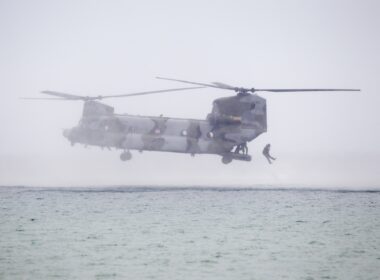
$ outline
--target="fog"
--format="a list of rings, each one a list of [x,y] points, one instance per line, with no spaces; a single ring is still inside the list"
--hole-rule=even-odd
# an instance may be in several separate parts
[[[380,5],[377,1],[322,0],[314,1],[91,1],[4,1],[0,2],[0,127],[0,185],[64,186],[141,185],[302,186],[365,188],[380,187],[380,121],[378,108],[380,101],[379,87],[380,59],[379,13]],[[268,132],[249,143],[252,162],[233,161],[230,165],[223,165],[218,156],[177,154],[153,152],[133,153],[132,162],[119,161],[120,151],[108,151],[94,147],[72,146],[62,135],[62,129],[74,127],[80,119],[83,101],[22,101],[19,97],[41,97],[40,91],[46,89],[86,95],[117,94],[182,86],[174,82],[155,80],[156,75],[203,82],[217,81],[240,86],[263,88],[361,88],[361,93],[261,93],[267,99]],[[103,101],[115,107],[116,113],[203,119],[210,113],[213,99],[232,95],[227,90],[205,89]],[[267,143],[272,143],[272,154],[279,159],[270,166],[260,152]]]

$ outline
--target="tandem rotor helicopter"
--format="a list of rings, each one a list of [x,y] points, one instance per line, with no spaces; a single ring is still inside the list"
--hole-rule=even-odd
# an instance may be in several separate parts
[[[357,89],[261,89],[237,87],[218,82],[210,83],[200,83],[168,78],[156,77],[159,79],[196,85],[192,87],[177,88],[118,95],[90,96],[83,96],[53,91],[42,91],[43,94],[54,96],[53,98],[24,98],[30,99],[79,100],[84,101],[83,113],[78,125],[70,129],[65,129],[62,134],[73,144],[80,143],[86,145],[98,146],[102,148],[115,148],[123,151],[120,156],[121,161],[131,160],[132,156],[130,150],[171,152],[191,154],[193,156],[197,154],[213,154],[221,156],[223,164],[227,164],[234,160],[251,161],[251,157],[248,153],[247,143],[253,140],[267,131],[267,119],[266,100],[255,93],[260,92],[273,92],[277,93],[288,92],[353,91],[361,91]],[[212,110],[204,120],[142,116],[114,113],[114,108],[98,101],[108,98],[118,98],[196,89],[208,87],[233,91],[235,95],[214,100]],[[264,156],[269,155],[269,150],[267,146],[263,151]]]

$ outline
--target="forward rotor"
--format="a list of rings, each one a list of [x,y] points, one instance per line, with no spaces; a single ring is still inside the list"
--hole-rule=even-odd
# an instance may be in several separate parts
[[[309,89],[261,89],[251,88],[237,87],[218,82],[214,82],[209,84],[207,83],[202,83],[189,81],[170,78],[158,77],[156,77],[157,79],[173,81],[190,84],[206,87],[219,88],[217,89],[231,90],[235,91],[238,95],[248,95],[252,93],[253,94],[256,92],[321,92],[344,91],[360,91],[360,89],[323,89],[319,88]]]

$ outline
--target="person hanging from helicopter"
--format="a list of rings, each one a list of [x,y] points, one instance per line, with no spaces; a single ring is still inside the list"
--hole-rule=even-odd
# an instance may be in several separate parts
[[[262,154],[263,152],[263,154],[266,158],[267,159],[269,164],[272,164],[272,159],[273,161],[277,159],[275,158],[270,155],[270,150],[271,146],[272,145],[268,144],[264,147]]]

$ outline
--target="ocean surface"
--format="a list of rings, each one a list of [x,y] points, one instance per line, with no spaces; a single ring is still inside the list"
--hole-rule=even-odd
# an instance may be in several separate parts
[[[310,279],[380,279],[380,192],[325,191],[311,190],[275,190],[227,188],[149,188],[127,187],[97,188],[22,188],[0,187],[0,279]]]

